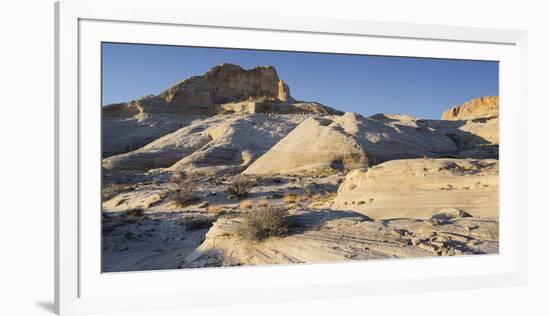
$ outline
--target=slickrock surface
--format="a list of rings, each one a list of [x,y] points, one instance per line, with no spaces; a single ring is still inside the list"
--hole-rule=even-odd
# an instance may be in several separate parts
[[[497,219],[499,207],[498,202],[498,160],[490,159],[483,160],[465,159],[412,159],[389,161],[371,168],[349,172],[338,190],[333,207],[344,210],[353,210],[377,219],[403,218],[428,218],[435,212],[441,209],[452,207],[463,209],[474,216]]]
[[[182,127],[189,124],[199,117],[195,116],[153,113],[130,115],[107,115],[104,110],[102,118],[102,154],[104,158],[119,154],[128,152],[139,148],[167,134],[177,130]]]
[[[187,126],[164,136],[134,151],[109,157],[103,160],[103,168],[107,170],[141,170],[145,171],[158,168],[169,168],[173,171],[182,171],[191,169],[202,172],[214,173],[231,170],[238,172],[245,168],[255,159],[264,153],[308,116],[304,115],[273,115],[269,116],[262,114],[247,115],[237,114],[228,114],[226,115],[218,115],[202,120],[196,120]]]
[[[279,115],[268,116],[264,115],[254,115],[228,118],[223,123],[208,130],[207,132],[212,141],[190,155],[183,158],[168,169],[172,171],[193,171],[208,174],[216,174],[222,172],[238,173],[245,169],[252,162],[266,152],[306,117],[302,115],[293,116]]]
[[[238,233],[239,221],[232,219],[219,219],[208,232],[203,243],[182,262],[181,268],[302,263],[325,262],[359,260],[464,255],[498,253],[498,222],[476,218],[456,218],[443,222],[428,220],[401,219],[374,221],[358,213],[347,211],[339,211],[314,210],[312,211],[297,211],[291,218],[294,226],[286,237],[268,239],[261,242],[256,242],[241,238]]]
[[[366,165],[368,161],[366,154],[355,139],[338,128],[332,120],[321,118],[309,118],[301,124],[282,140],[275,145],[264,155],[243,172],[247,174],[291,173],[305,170],[334,168],[335,169],[348,169],[357,168]]]
[[[472,122],[465,125],[461,122],[452,122],[429,120],[420,120],[410,116],[380,114],[366,118],[356,113],[346,113],[341,116],[327,116],[323,118],[311,118],[301,124],[249,167],[244,173],[251,174],[282,173],[290,173],[302,170],[330,168],[348,170],[375,164],[390,160],[423,157],[463,157],[466,150],[470,156],[483,158],[498,156],[492,149],[483,150],[491,144],[491,137],[484,134],[487,129],[486,123]],[[480,136],[487,136],[486,140]]]
[[[225,189],[232,177],[223,176],[208,178],[201,178],[196,192],[198,200],[185,207],[175,206],[170,194],[175,185],[169,181],[139,182],[145,179],[136,176],[133,183],[126,187],[108,183],[103,206],[103,271],[145,270],[290,263],[332,262],[337,261],[484,254],[498,253],[498,220],[478,217],[472,212],[455,208],[439,209],[426,218],[419,219],[413,218],[375,219],[365,215],[358,211],[333,209],[334,193],[345,174],[337,173],[331,175],[301,174],[258,177],[247,199],[254,205],[249,209],[240,207],[240,200],[230,199]],[[260,201],[267,201],[269,205],[284,207],[289,209],[290,230],[284,236],[255,241],[244,238],[241,233],[244,212],[255,211]],[[284,202],[283,193],[291,193],[303,198],[291,203]]]

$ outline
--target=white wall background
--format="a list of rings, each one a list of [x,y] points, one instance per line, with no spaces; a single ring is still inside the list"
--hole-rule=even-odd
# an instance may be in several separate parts
[[[263,315],[344,315],[348,314],[373,315],[474,315],[483,314],[540,315],[549,313],[550,284],[550,208],[547,203],[549,174],[547,159],[550,145],[548,125],[550,114],[547,94],[549,90],[550,24],[545,1],[463,0],[459,1],[389,0],[367,1],[338,0],[328,2],[288,0],[266,1],[251,0],[211,1],[204,0],[190,2],[189,7],[235,10],[253,13],[260,12],[306,16],[363,19],[468,26],[524,29],[529,31],[529,109],[525,108],[529,113],[529,163],[529,285],[525,287],[488,289],[315,301],[233,306],[177,311],[135,313],[135,315]],[[0,11],[0,84],[2,95],[0,99],[0,187],[0,315],[49,315],[53,309],[53,31],[53,0],[19,0],[3,2]]]

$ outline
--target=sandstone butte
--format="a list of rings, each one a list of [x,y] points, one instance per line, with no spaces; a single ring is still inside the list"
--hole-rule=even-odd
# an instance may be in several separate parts
[[[277,72],[272,66],[263,66],[246,70],[237,65],[229,64],[224,64],[214,67],[201,76],[195,76],[180,82],[167,89],[158,95],[152,95],[122,103],[112,104],[104,106],[102,110],[102,145],[103,157],[107,157],[137,149],[167,134],[189,125],[193,121],[197,119],[203,119],[219,114],[244,113],[266,113],[293,114],[316,113],[321,115],[342,113],[315,102],[307,102],[297,101],[292,98],[288,85],[279,79]]]

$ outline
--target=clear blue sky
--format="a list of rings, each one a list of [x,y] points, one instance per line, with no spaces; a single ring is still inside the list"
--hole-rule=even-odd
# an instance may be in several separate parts
[[[151,94],[157,94],[179,81],[194,75],[202,75],[212,67],[226,62],[238,64],[247,69],[260,65],[273,65],[277,70],[280,78],[290,86],[292,96],[299,100],[316,101],[343,111],[360,113],[366,116],[378,113],[393,113],[410,114],[420,118],[438,118],[445,109],[472,99],[489,95],[498,95],[498,62],[492,62],[356,55],[283,52],[271,51],[206,48],[148,45],[104,43],[102,47],[103,69],[103,105],[127,101]]]

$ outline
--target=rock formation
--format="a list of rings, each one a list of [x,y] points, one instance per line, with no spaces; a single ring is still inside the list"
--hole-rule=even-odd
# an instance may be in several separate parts
[[[306,120],[248,168],[245,173],[254,174],[277,173],[290,173],[302,170],[322,169],[327,168],[348,170],[365,166],[395,159],[414,158],[427,156],[434,157],[457,152],[457,146],[448,136],[409,116],[391,116],[379,115],[367,118],[355,113],[347,113],[341,116],[326,117],[322,119],[312,119]]]
[[[294,211],[291,217],[293,228],[286,237],[269,239],[260,243],[254,243],[239,237],[239,221],[234,219],[219,219],[208,232],[203,243],[182,261],[180,268],[277,264],[328,262],[354,260],[385,259],[482,254],[498,252],[498,221],[458,216],[448,220],[440,225],[431,220],[397,219],[382,221],[375,221],[357,212],[345,211],[313,210],[315,211]]]
[[[482,118],[493,118],[498,116],[499,112],[499,96],[487,96],[476,99],[471,100],[461,105],[456,106],[444,112],[441,117],[442,120],[470,120]]]
[[[125,153],[139,148],[151,142],[160,137],[187,125],[194,119],[207,117],[219,114],[236,113],[302,114],[311,113],[323,115],[334,114],[341,114],[341,112],[314,102],[298,102],[290,94],[290,89],[287,84],[280,80],[274,67],[264,66],[246,70],[237,65],[229,64],[223,64],[210,69],[205,75],[192,77],[173,86],[156,96],[152,95],[124,103],[119,103],[105,106],[102,111],[103,117],[103,157],[108,157],[116,154]]]
[[[453,156],[460,158],[476,157],[474,158],[498,158],[499,130],[499,99],[496,95],[472,100],[448,110],[443,113],[441,121],[434,121],[434,127],[437,128],[456,142],[460,152]]]
[[[355,113],[344,113],[315,102],[296,101],[291,95],[289,86],[279,78],[274,67],[258,67],[248,70],[235,65],[225,64],[213,68],[203,75],[187,79],[157,95],[104,107],[102,113],[102,268],[103,272],[118,271],[378,259],[499,253],[499,226],[498,97],[483,97],[445,111],[441,120],[425,120],[406,115],[375,114],[367,118]],[[242,232],[270,223],[272,210],[284,211],[284,228],[268,238],[257,240]],[[247,218],[251,215],[266,216],[262,225],[251,225]],[[244,194],[234,194],[239,185]]]
[[[365,153],[355,139],[340,130],[332,120],[321,118],[309,118],[301,124],[243,172],[247,174],[285,173],[319,169],[352,169],[366,165],[368,161]]]
[[[211,115],[218,113],[219,109],[217,105],[226,103],[246,100],[250,97],[268,97],[276,99],[280,94],[287,98],[291,97],[281,90],[280,85],[284,88],[284,83],[280,83],[276,70],[272,67],[258,67],[246,70],[237,65],[229,64],[222,64],[211,69],[203,75],[189,78],[173,86],[156,96],[148,96],[122,104],[117,104],[105,107],[104,111],[109,113],[124,112],[129,112],[133,114],[142,113],[165,113]]]
[[[377,219],[400,218],[429,218],[435,212],[442,209],[452,207],[462,209],[475,216],[494,219],[498,217],[498,160],[490,159],[481,160],[467,159],[407,159],[389,161],[368,169],[356,170],[347,174],[345,179],[339,188],[333,207],[342,210],[352,210]]]
[[[172,171],[194,171],[206,174],[239,173],[273,146],[306,117],[302,116],[276,116],[268,117],[264,115],[253,115],[247,116],[229,117],[221,124],[215,126],[206,131],[212,141],[190,155],[184,157],[168,169]]]
[[[199,116],[172,114],[155,113],[129,114],[134,112],[130,110],[128,113],[111,113],[109,109],[104,109],[102,117],[102,155],[104,158],[118,154],[125,153],[134,150],[154,141],[160,137],[176,130],[191,123],[195,119]]]
[[[249,115],[218,115],[202,120],[197,120],[189,125],[162,137],[134,151],[105,158],[102,163],[104,170],[140,170],[145,171],[158,168],[168,168],[172,171],[198,171],[210,174],[218,174],[222,172],[239,172],[246,168],[249,164],[268,150],[308,116],[303,115],[281,116]]]

